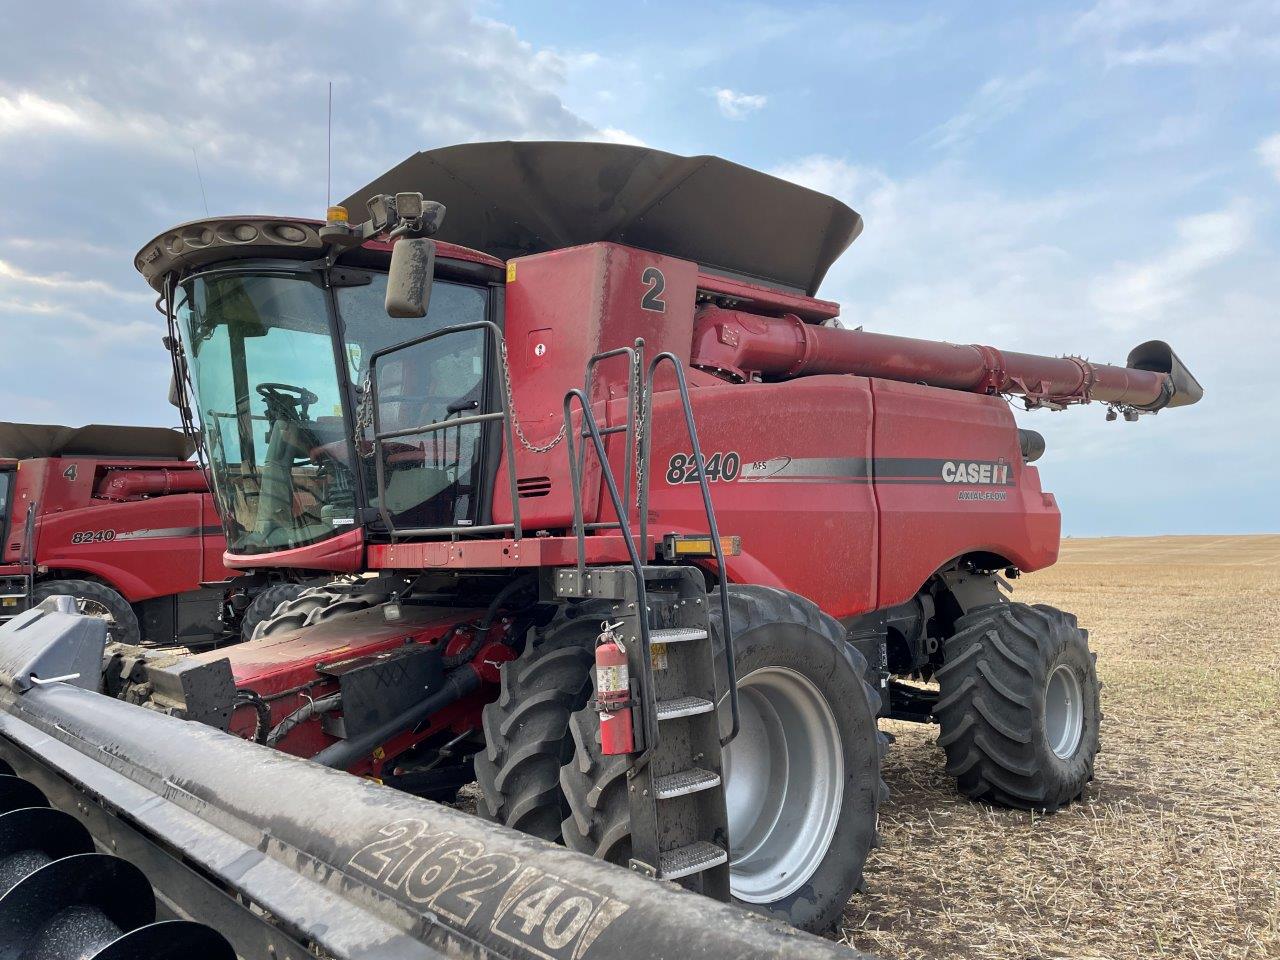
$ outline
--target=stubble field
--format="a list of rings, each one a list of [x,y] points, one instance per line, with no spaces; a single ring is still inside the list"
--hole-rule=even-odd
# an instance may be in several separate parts
[[[1052,817],[1041,817],[971,804],[954,794],[934,740],[936,729],[896,723],[886,725],[897,739],[886,761],[886,779],[894,795],[881,815],[884,844],[869,861],[866,892],[852,900],[834,937],[886,958],[1063,958],[1239,960],[1280,957],[1280,536],[1066,540],[1057,566],[1017,581],[1015,599],[1073,610],[1089,631],[1103,688],[1102,754],[1083,801]]]

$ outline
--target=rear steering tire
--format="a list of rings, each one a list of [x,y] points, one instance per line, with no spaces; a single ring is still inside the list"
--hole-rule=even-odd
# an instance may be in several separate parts
[[[852,894],[861,887],[864,861],[876,843],[878,806],[888,795],[879,772],[886,741],[875,727],[880,698],[865,681],[863,657],[845,641],[842,627],[803,597],[761,586],[730,586],[729,599],[739,683],[742,731],[727,749],[724,765],[731,851],[730,888],[737,903],[809,931],[824,932],[835,923]],[[628,758],[601,754],[597,716],[587,707],[573,716],[574,758],[562,769],[560,782],[572,813],[563,821],[564,840],[569,847],[624,865],[630,857],[631,843],[625,772]],[[709,598],[713,636],[723,637],[718,593]],[[722,728],[727,730],[727,697],[720,704]]]
[[[976,609],[957,620],[955,634],[944,642],[944,664],[937,673],[941,692],[933,712],[940,725],[939,743],[947,756],[947,772],[956,778],[958,789],[966,797],[1012,808],[1052,812],[1080,796],[1093,775],[1095,757],[1099,749],[1100,699],[1094,656],[1088,649],[1087,632],[1078,627],[1075,616],[1045,605],[1002,603]]]
[[[108,642],[136,645],[141,644],[141,628],[136,614],[129,602],[113,588],[97,582],[81,580],[56,580],[39,583],[33,592],[33,601],[37,604],[51,596],[63,595],[75,598],[78,611],[83,614],[106,620],[108,629]]]

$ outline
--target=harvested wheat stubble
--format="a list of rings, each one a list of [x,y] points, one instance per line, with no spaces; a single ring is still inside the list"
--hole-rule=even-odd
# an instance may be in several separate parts
[[[881,818],[884,842],[867,866],[867,892],[852,900],[834,937],[887,958],[1159,958],[1280,958],[1280,536],[1182,537],[1065,541],[1059,565],[1017,581],[1016,599],[1073,610],[1088,629],[1104,687],[1102,741],[1096,779],[1082,801],[1049,818],[970,804],[954,794],[931,728],[891,722],[897,741],[886,759],[886,779],[894,793]]]

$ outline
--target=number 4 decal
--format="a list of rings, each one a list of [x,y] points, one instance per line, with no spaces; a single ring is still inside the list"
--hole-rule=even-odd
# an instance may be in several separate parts
[[[666,302],[661,298],[665,288],[665,278],[661,270],[653,266],[645,268],[641,276],[642,283],[648,288],[641,301],[641,309],[662,313],[666,312]]]
[[[62,476],[69,481],[75,481],[77,477],[77,464],[72,464],[63,471]]]

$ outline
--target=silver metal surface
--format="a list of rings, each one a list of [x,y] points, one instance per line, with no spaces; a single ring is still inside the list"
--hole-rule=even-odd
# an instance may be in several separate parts
[[[714,704],[707,699],[691,696],[687,696],[659,702],[657,706],[657,719],[662,721],[711,712],[714,708]]]
[[[1061,759],[1070,759],[1079,747],[1083,732],[1083,698],[1081,685],[1073,669],[1067,664],[1060,664],[1050,675],[1046,686],[1044,719],[1046,737],[1053,753]]]
[[[843,798],[844,766],[839,728],[832,709],[816,686],[802,675],[785,667],[764,667],[740,679],[741,731],[725,753],[725,776],[731,850],[731,887],[734,897],[750,903],[770,903],[785,897],[804,886],[824,859],[834,835]]]

